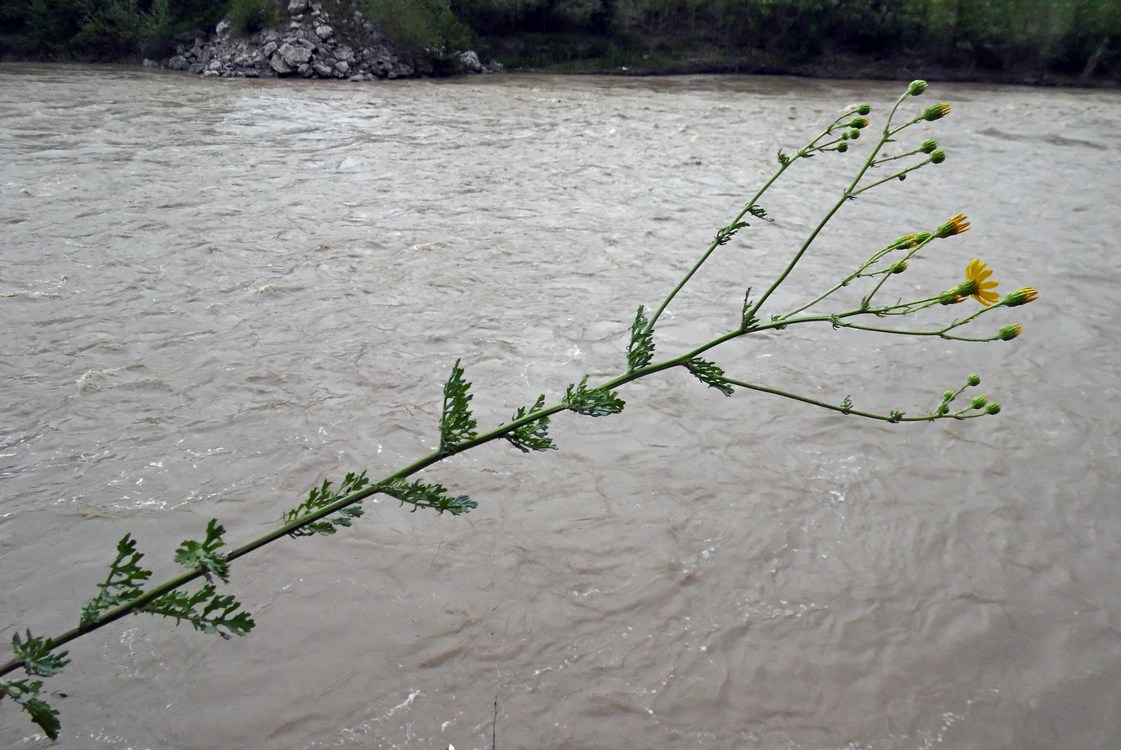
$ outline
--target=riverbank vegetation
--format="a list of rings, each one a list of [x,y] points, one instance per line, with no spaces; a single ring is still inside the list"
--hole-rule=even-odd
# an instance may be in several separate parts
[[[378,24],[394,46],[413,54],[471,47],[509,67],[568,71],[697,72],[703,71],[793,73],[839,77],[900,76],[920,67],[946,78],[1082,83],[1121,82],[1121,0],[323,0],[323,6],[356,7]],[[0,7],[0,59],[35,59],[117,61],[170,55],[176,36],[192,36],[228,16],[234,28],[247,33],[283,21],[287,0],[6,0]]]

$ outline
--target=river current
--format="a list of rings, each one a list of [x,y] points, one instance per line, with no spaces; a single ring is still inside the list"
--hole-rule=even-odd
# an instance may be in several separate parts
[[[1036,286],[1038,302],[984,315],[968,333],[981,337],[1020,322],[1020,339],[983,344],[798,326],[726,345],[708,355],[735,377],[870,411],[924,413],[976,371],[999,416],[919,425],[873,422],[742,389],[730,399],[675,370],[623,387],[626,411],[611,418],[558,414],[551,429],[560,450],[524,455],[505,444],[484,446],[422,473],[479,502],[465,517],[409,511],[384,498],[337,536],[285,540],[235,562],[230,587],[259,623],[249,636],[226,641],[148,616],[132,616],[69,645],[73,664],[46,684],[64,725],[57,748],[282,748],[742,748],[746,750],[1113,749],[1121,746],[1121,405],[1121,270],[1116,259],[1121,184],[1121,97],[1115,92],[934,84],[913,110],[946,99],[953,112],[906,139],[937,138],[949,158],[849,202],[763,313],[783,312],[823,289],[888,241],[967,213],[972,230],[932,245],[884,290],[892,298],[929,296],[958,283],[970,258],[987,260],[1004,290]],[[172,551],[218,517],[234,547],[272,530],[315,484],[361,469],[378,478],[435,448],[444,380],[461,359],[483,429],[544,394],[551,404],[587,372],[594,382],[620,373],[636,306],[654,307],[775,168],[778,148],[794,151],[849,105],[868,100],[876,130],[902,84],[747,77],[607,78],[517,75],[369,84],[212,80],[124,68],[0,65],[0,633],[56,634],[74,626],[125,533],[132,533],[158,581],[177,573]],[[858,167],[868,134],[849,151],[797,163],[761,202],[774,222],[753,221],[688,286],[659,322],[658,353],[676,354],[735,326],[746,288],[764,290]],[[1,701],[0,747],[52,747],[9,701]],[[908,324],[925,329],[977,310],[974,301],[928,311]]]

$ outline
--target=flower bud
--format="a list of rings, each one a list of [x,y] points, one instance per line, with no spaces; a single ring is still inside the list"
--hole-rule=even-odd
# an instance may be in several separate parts
[[[943,239],[969,231],[970,223],[964,214],[958,214],[945,223],[939,226],[934,234],[936,238]]]
[[[972,387],[978,386],[981,382],[981,376],[978,374],[970,374],[967,379],[967,384]]]
[[[1000,403],[996,402],[990,402],[986,408],[986,413],[990,415],[995,415],[999,413],[1001,409]]]
[[[864,117],[857,117],[852,120],[849,124],[850,127],[859,130],[868,127],[870,123],[868,119]]]
[[[948,402],[954,398],[955,394],[954,390],[946,390],[943,395],[943,401]]]
[[[915,80],[908,86],[907,94],[911,96],[918,96],[925,92],[927,88],[927,82],[924,80]]]
[[[835,150],[842,153],[848,151],[848,142],[842,141],[836,145]]]
[[[1018,324],[1011,324],[1001,328],[999,332],[999,337],[1001,340],[1008,341],[1013,339],[1022,334],[1022,327]]]
[[[893,274],[899,274],[903,272],[907,269],[908,265],[905,260],[900,260],[891,266],[890,272]]]
[[[849,138],[854,139],[858,139],[860,136],[860,130],[856,129],[851,129],[853,130],[848,131]]]
[[[921,119],[928,121],[934,121],[942,118],[948,115],[951,110],[950,104],[946,102],[943,102],[929,106],[923,113]]]
[[[936,149],[935,151],[931,152],[930,157],[930,162],[934,164],[940,164],[945,161],[946,155],[944,151],[940,149]]]
[[[942,403],[938,409],[938,414],[943,415],[948,414],[949,410],[948,404]]]
[[[864,116],[868,115],[872,109],[871,105],[867,103],[863,103],[857,107],[856,111],[858,115]]]
[[[919,151],[923,153],[930,154],[937,149],[937,144],[935,140],[931,139],[925,139],[919,147]]]
[[[960,294],[957,288],[943,292],[940,296],[939,299],[940,304],[947,305],[957,304],[965,301],[965,296]]]
[[[980,395],[973,398],[970,405],[971,409],[979,409],[983,408],[987,405],[988,401],[988,397],[984,395]]]
[[[1033,301],[1037,298],[1038,294],[1035,288],[1025,287],[1014,291],[1005,296],[1004,300],[1002,300],[1002,304],[1007,307],[1019,306]]]

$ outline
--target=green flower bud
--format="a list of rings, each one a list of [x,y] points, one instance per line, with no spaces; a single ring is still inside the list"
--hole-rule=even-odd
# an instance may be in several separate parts
[[[949,410],[949,406],[945,403],[944,403],[939,406],[938,410],[938,414],[943,415],[948,414]]]
[[[995,415],[999,413],[1001,409],[1000,403],[996,402],[990,402],[986,408],[986,413],[990,415]]]
[[[1010,293],[1001,301],[1004,306],[1011,307],[1026,304],[1033,301],[1037,298],[1038,294],[1034,288],[1024,287]]]
[[[849,138],[854,139],[858,139],[860,136],[860,131],[857,129],[853,129],[848,132]]]
[[[857,117],[852,120],[849,124],[849,126],[857,130],[862,129],[868,127],[870,123],[868,119],[864,117]]]
[[[972,387],[977,387],[981,382],[981,376],[977,374],[970,374],[967,379],[967,384]]]
[[[931,152],[930,157],[930,162],[934,164],[940,164],[945,161],[946,156],[944,151],[940,149],[936,149],[935,151]]]
[[[842,141],[836,145],[835,150],[842,153],[848,151],[848,142]]]
[[[928,121],[934,121],[942,118],[950,114],[951,108],[950,103],[942,102],[930,106],[924,110],[921,119]]]
[[[1001,340],[1008,341],[1013,339],[1022,334],[1022,327],[1018,324],[1013,324],[1002,327],[999,332],[999,337]]]
[[[864,116],[868,115],[872,109],[871,105],[867,103],[863,103],[855,110],[859,115]]]
[[[987,405],[988,401],[987,396],[983,395],[980,395],[973,398],[970,405],[972,409],[979,409],[983,408]]]
[[[903,272],[907,269],[908,265],[905,259],[897,262],[891,267],[890,272],[893,274],[899,274]]]
[[[918,96],[925,92],[927,88],[927,82],[923,80],[915,80],[908,86],[907,94],[911,96]]]
[[[959,289],[955,288],[942,293],[939,298],[939,303],[943,305],[950,305],[964,302],[966,295],[959,294]]]
[[[955,392],[951,390],[946,390],[943,395],[943,401],[948,402],[954,398]]]
[[[925,139],[919,147],[919,151],[923,153],[929,154],[933,152],[937,149],[937,144],[935,140],[931,139]]]

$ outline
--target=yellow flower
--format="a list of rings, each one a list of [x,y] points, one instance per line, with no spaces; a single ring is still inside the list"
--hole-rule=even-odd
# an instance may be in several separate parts
[[[968,265],[965,274],[967,281],[965,285],[969,287],[968,292],[962,291],[963,296],[967,293],[983,305],[987,307],[998,301],[999,295],[994,290],[998,285],[998,281],[988,279],[992,274],[986,263],[974,258]]]

